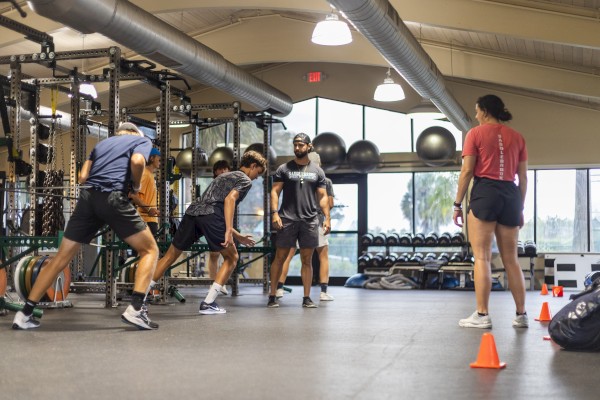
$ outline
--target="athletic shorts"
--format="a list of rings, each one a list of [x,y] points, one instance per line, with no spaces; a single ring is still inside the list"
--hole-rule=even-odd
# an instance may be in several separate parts
[[[329,244],[328,241],[329,234],[325,235],[323,232],[323,227],[321,223],[318,227],[318,244],[317,248],[319,248],[330,245]]]
[[[285,248],[295,248],[297,242],[300,249],[301,248],[317,248],[319,243],[319,222],[316,216],[313,219],[304,221],[296,221],[285,218],[281,218],[283,226],[283,230],[277,231],[276,240],[276,247]]]
[[[192,216],[187,214],[184,215],[172,241],[172,245],[176,248],[182,251],[188,250],[200,237],[204,236],[211,251],[219,252],[224,249],[221,245],[225,239],[225,221],[224,216],[220,212],[207,215]]]
[[[520,225],[520,219],[522,212],[522,202],[520,190],[513,181],[502,181],[483,178],[475,177],[470,199],[469,208],[478,219],[486,221],[495,221],[502,225],[513,227]]]
[[[118,237],[124,240],[130,236],[145,230],[146,225],[129,199],[127,194],[119,191],[109,192],[103,192],[92,189],[82,189],[77,203],[75,209],[68,222],[64,235],[68,239],[80,243],[86,244],[90,242],[102,226],[108,224]]]

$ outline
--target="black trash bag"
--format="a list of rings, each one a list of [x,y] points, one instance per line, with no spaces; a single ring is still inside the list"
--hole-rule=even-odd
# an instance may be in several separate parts
[[[551,339],[566,350],[583,351],[600,351],[600,279],[597,279],[583,292],[571,296],[572,301],[560,310],[552,319],[549,325],[548,329]]]

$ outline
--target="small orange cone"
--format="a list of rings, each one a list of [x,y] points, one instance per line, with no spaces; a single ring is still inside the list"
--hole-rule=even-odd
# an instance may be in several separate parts
[[[537,321],[543,322],[552,320],[552,317],[549,308],[548,302],[543,302],[542,307],[539,317],[534,319]]]
[[[548,285],[544,283],[541,290],[540,295],[547,295],[549,294],[547,286]]]
[[[494,338],[491,333],[484,333],[481,342],[478,356],[476,361],[470,364],[470,368],[485,368],[500,369],[506,367],[506,363],[500,361],[497,352]]]

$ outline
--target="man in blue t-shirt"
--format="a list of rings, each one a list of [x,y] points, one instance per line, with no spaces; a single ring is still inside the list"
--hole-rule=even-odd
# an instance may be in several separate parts
[[[271,288],[268,303],[269,308],[279,307],[276,298],[277,285],[281,274],[283,264],[291,249],[295,248],[297,242],[300,249],[301,266],[301,275],[304,288],[304,294],[302,306],[306,308],[317,308],[310,298],[310,289],[312,281],[312,256],[319,243],[319,226],[318,211],[320,206],[325,219],[322,224],[323,233],[328,234],[330,230],[330,218],[325,176],[324,172],[317,164],[310,161],[308,154],[312,149],[311,140],[305,133],[298,133],[293,140],[295,159],[279,166],[273,178],[273,184],[271,192],[271,210],[273,227],[278,231],[276,237],[276,253],[271,266]],[[281,205],[279,209],[279,197],[283,190],[283,195]]]
[[[32,315],[34,308],[59,274],[65,269],[78,252],[81,245],[89,243],[103,225],[108,224],[118,236],[132,247],[140,256],[131,303],[121,317],[124,322],[146,330],[157,329],[159,325],[148,319],[146,307],[142,307],[147,288],[155,268],[158,255],[158,249],[151,232],[128,199],[129,190],[135,193],[140,190],[141,177],[152,147],[150,140],[144,137],[142,132],[132,123],[124,123],[119,126],[115,135],[99,142],[91,152],[89,159],[85,161],[79,174],[79,183],[87,186],[81,189],[78,201],[64,233],[58,252],[39,274],[30,292],[23,310],[17,313],[13,322],[13,329],[28,329],[37,328],[40,324]]]
[[[233,219],[236,205],[244,199],[252,186],[252,181],[264,172],[266,168],[266,159],[259,153],[255,151],[247,151],[241,159],[239,171],[222,173],[214,179],[200,197],[194,200],[187,209],[168,250],[159,261],[149,288],[151,289],[180,255],[202,236],[204,236],[211,251],[220,253],[224,260],[204,301],[200,303],[199,314],[224,314],[226,310],[218,306],[215,300],[232,273],[237,263],[239,257],[234,240],[245,246],[253,246],[255,242],[251,235],[243,235],[233,228]]]

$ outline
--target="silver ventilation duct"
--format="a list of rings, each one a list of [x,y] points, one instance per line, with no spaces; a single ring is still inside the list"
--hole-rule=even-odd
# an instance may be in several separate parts
[[[423,98],[430,99],[448,118],[457,128],[464,132],[468,131],[471,127],[471,121],[464,109],[446,88],[443,77],[433,61],[417,41],[403,22],[396,11],[387,0],[327,0],[333,5],[374,45],[390,64]]]
[[[207,85],[221,90],[262,110],[267,110],[284,116],[291,112],[293,105],[289,96],[231,63],[221,55],[156,17],[126,0],[28,0],[28,6],[38,14],[66,25],[83,33],[91,33],[98,32],[120,44],[135,51],[148,59],[163,65],[195,79]]]

